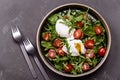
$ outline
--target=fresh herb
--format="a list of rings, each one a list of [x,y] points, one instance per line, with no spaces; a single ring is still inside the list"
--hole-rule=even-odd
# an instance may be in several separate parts
[[[46,51],[52,48],[55,48],[53,47],[51,42],[43,41],[41,41],[41,47],[42,45],[45,49],[44,50]]]
[[[58,15],[56,14],[52,15],[48,18],[49,23],[52,25],[54,25],[58,19]]]
[[[46,31],[50,33],[50,39],[52,42],[55,38],[59,37],[55,29],[55,26],[50,26],[52,25],[48,24],[47,25],[45,28]],[[53,34],[54,34],[54,35],[53,36]]]

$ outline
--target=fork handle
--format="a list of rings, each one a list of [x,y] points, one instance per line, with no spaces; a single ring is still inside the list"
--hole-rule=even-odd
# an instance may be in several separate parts
[[[33,57],[37,65],[43,76],[45,80],[50,80],[50,79],[47,74],[42,65],[38,59],[37,55],[35,54],[34,53]]]
[[[37,75],[34,68],[33,67],[33,66],[29,57],[27,53],[23,44],[21,43],[20,42],[20,47],[22,51],[26,61],[30,70],[32,74],[33,78],[37,79]]]

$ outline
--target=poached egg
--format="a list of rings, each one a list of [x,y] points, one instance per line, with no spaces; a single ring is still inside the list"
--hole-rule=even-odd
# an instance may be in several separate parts
[[[71,56],[79,56],[81,54],[85,54],[86,50],[85,46],[84,45],[81,40],[73,39],[75,40],[67,39],[70,49]],[[67,50],[66,45],[64,45],[62,49],[64,52],[68,53]]]
[[[59,35],[62,37],[66,37],[67,39],[68,44],[69,44],[71,56],[79,56],[81,54],[85,54],[86,50],[85,46],[84,45],[80,39],[74,39],[73,35],[75,30],[74,28],[69,34],[69,29],[71,28],[63,23],[65,22],[61,19],[58,19],[56,23],[56,27],[55,25],[56,31],[58,34]],[[63,51],[67,53],[68,53],[67,50],[66,46],[65,44],[62,48]]]
[[[71,28],[63,23],[65,22],[61,19],[58,19],[56,23],[56,32],[62,37],[64,37],[68,38],[73,37],[73,34],[75,30],[74,28],[69,34],[69,29]]]

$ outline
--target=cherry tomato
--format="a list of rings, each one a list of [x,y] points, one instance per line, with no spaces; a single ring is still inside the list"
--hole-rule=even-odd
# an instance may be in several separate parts
[[[101,56],[104,56],[106,52],[106,49],[102,47],[103,48],[99,48],[98,50],[98,54]]]
[[[87,42],[86,40],[84,44],[86,48],[91,49],[94,47],[94,40],[90,39],[87,40]]]
[[[47,32],[43,35],[43,39],[46,41],[50,38],[50,34]]]
[[[86,58],[93,58],[94,56],[94,51],[90,49],[87,49],[85,55]]]
[[[56,58],[56,51],[54,49],[50,49],[48,52],[48,58],[51,58],[52,59]]]
[[[83,25],[81,21],[78,21],[76,25],[77,25],[77,26],[82,28]]]
[[[60,56],[64,56],[65,54],[66,53],[62,50],[61,46],[59,49],[58,47],[58,55]]]
[[[58,48],[59,47],[63,46],[62,45],[62,41],[58,38],[56,40],[55,38],[53,45]]]
[[[82,36],[82,31],[79,29],[73,32],[75,33],[73,35],[75,39],[80,39]]]
[[[102,32],[102,28],[99,26],[95,26],[94,29],[94,33],[95,31],[96,35],[100,35]]]
[[[85,62],[84,62],[82,66],[82,70],[84,71],[88,71],[90,68],[89,64]]]
[[[73,67],[72,66],[71,64],[66,64],[66,65],[63,69],[64,71],[70,73],[71,72]]]

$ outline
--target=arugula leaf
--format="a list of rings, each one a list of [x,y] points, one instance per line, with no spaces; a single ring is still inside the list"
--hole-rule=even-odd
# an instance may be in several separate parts
[[[95,36],[95,33],[93,29],[92,24],[89,24],[85,23],[83,28],[82,29],[83,33],[88,36],[90,37]]]
[[[70,51],[70,47],[66,39],[65,42],[64,42],[67,49],[68,55],[67,53],[68,58],[69,56],[70,58],[72,53]]]
[[[93,49],[94,53],[97,54],[99,46],[94,46]]]
[[[69,18],[71,15],[70,12],[71,14],[71,9],[69,9],[67,15]]]
[[[101,22],[98,20],[97,19],[94,23],[93,22],[94,26],[101,26]]]
[[[68,25],[66,26],[71,27],[72,23],[70,20],[66,19],[67,20],[64,20],[63,24]]]
[[[83,17],[83,15],[80,15],[76,17],[75,19],[76,23],[78,21],[82,21]]]
[[[43,41],[41,41],[41,46],[45,48],[44,50],[46,51],[52,48],[55,48],[53,47],[51,42]]]
[[[72,14],[75,18],[76,17],[83,14],[84,12],[80,10],[73,9],[72,11],[71,9],[71,16]]]
[[[45,30],[50,33],[50,39],[52,42],[55,38],[59,37],[55,29],[55,26],[52,26],[49,24],[48,23],[46,27],[45,25]],[[54,34],[54,35],[53,36],[53,34]]]
[[[71,10],[71,15],[76,16],[77,14],[76,10]]]
[[[55,63],[55,65],[54,65],[57,70],[61,70],[63,67],[62,63]]]
[[[70,63],[72,64],[73,68],[74,69],[72,73],[74,74],[78,73],[82,73],[83,71],[82,70],[82,66],[83,62],[87,59],[83,56],[81,54],[80,56],[72,57],[70,59]],[[74,72],[75,71],[77,72]]]
[[[58,19],[58,14],[53,14],[55,15],[52,15],[48,18],[48,22],[52,25],[54,25]]]
[[[93,64],[91,59],[90,58],[86,58],[86,62],[90,65],[92,66]]]
[[[77,71],[79,73],[83,73],[82,68],[82,66],[84,62],[85,61],[81,62],[78,66]]]
[[[95,56],[92,61],[93,65],[94,68],[97,64],[98,62],[98,59],[95,57],[97,56]]]
[[[67,61],[69,58],[65,56],[63,57],[59,57],[57,54],[55,59],[49,59],[52,61],[56,63],[58,63],[62,61]]]
[[[96,42],[95,45],[98,45],[102,43],[105,39],[104,35],[99,35],[101,36],[97,36]]]
[[[71,73],[75,75],[77,74],[76,70],[74,69],[72,69]]]

